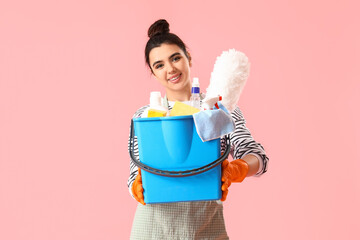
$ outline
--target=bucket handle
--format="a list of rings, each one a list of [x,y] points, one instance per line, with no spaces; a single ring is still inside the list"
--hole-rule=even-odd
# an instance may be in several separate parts
[[[129,152],[131,160],[136,166],[150,173],[162,176],[171,177],[185,177],[200,174],[209,170],[217,166],[225,160],[228,156],[230,152],[230,143],[229,138],[225,138],[227,139],[227,145],[224,154],[219,158],[212,162],[206,165],[201,167],[183,171],[170,171],[158,169],[149,166],[141,162],[136,160],[134,154],[134,132],[133,119],[131,119],[131,129],[130,133]]]

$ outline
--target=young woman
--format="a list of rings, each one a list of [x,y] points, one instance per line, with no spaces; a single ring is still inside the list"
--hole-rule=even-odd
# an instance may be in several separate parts
[[[141,179],[141,171],[130,161],[130,176],[128,180],[128,186],[131,196],[139,202],[135,216],[131,233],[131,239],[228,239],[223,218],[223,206],[221,201],[207,201],[183,202],[160,204],[145,204]],[[191,66],[191,56],[182,40],[176,35],[169,32],[169,25],[167,21],[162,19],[157,21],[151,25],[148,31],[149,38],[145,50],[145,59],[153,75],[166,90],[166,101],[170,110],[176,101],[189,102],[191,94],[190,70]],[[221,139],[221,153],[226,149],[226,139],[230,139],[231,149],[231,154],[234,160],[230,162],[226,159],[222,165],[222,201],[225,201],[228,192],[228,188],[232,182],[241,182],[245,177],[261,175],[267,171],[268,158],[262,146],[254,140],[245,125],[245,120],[238,106],[231,114],[235,122],[236,130]],[[133,117],[139,118],[148,105],[137,110]],[[137,142],[135,138],[135,156],[138,160]]]

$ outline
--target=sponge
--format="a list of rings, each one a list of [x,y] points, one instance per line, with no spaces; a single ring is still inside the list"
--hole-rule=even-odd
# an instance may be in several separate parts
[[[148,112],[148,117],[164,117],[168,114],[166,113],[168,112],[159,110],[153,109],[149,109]]]
[[[193,115],[195,113],[200,112],[200,110],[184,103],[180,102],[175,102],[174,106],[170,112],[170,116],[178,116],[189,115]]]

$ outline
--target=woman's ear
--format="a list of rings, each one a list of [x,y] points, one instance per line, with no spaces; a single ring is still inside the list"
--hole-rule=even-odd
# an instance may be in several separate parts
[[[192,67],[192,60],[191,56],[189,52],[187,52],[189,62],[189,66]]]

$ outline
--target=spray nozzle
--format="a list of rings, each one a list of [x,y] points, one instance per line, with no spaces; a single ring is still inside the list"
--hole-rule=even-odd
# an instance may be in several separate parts
[[[217,103],[217,102],[222,100],[222,96],[216,96],[218,97],[213,97],[204,99],[203,101],[203,105],[202,109],[205,110],[211,110],[215,107],[217,109],[219,109],[219,107]]]
[[[195,77],[193,79],[192,86],[195,87],[199,87],[199,78]]]

